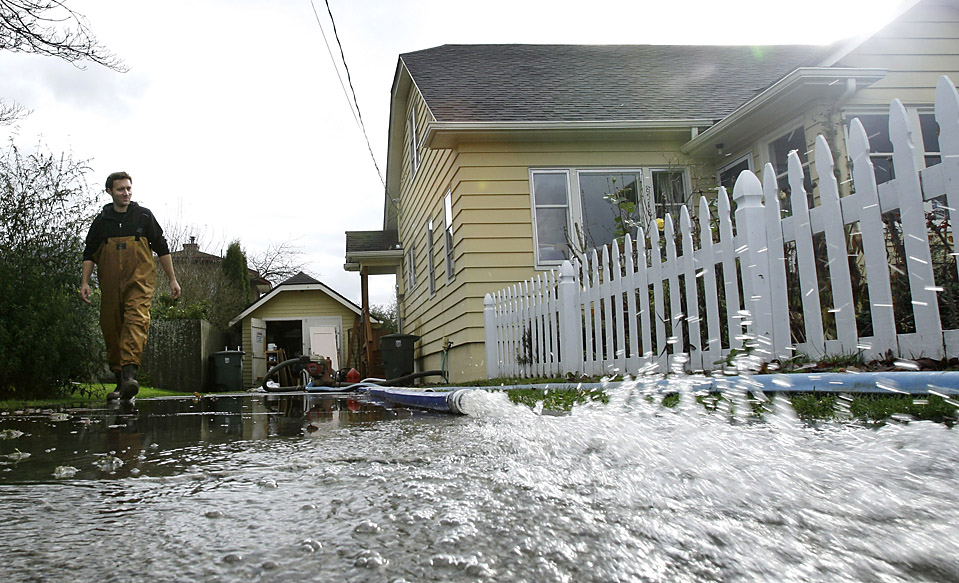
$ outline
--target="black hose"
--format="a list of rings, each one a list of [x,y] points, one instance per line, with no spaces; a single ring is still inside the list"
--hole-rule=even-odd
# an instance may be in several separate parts
[[[286,360],[277,364],[270,369],[265,376],[262,383],[261,388],[267,391],[276,390],[281,390],[284,388],[274,389],[270,389],[267,385],[267,381],[272,378],[275,373],[288,366],[295,364],[306,364],[310,362],[310,357],[305,355],[295,358]]]
[[[441,376],[445,378],[445,373],[440,370],[434,370],[432,371],[425,371],[414,373],[391,379],[378,383],[376,383],[382,386],[394,386],[419,378],[427,376]]]

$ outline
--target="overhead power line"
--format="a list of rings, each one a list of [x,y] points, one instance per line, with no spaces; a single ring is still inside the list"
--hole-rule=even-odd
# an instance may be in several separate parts
[[[319,28],[339,81],[341,87],[347,100],[354,118],[363,135],[379,179],[385,189],[385,181],[380,170],[369,139],[358,103],[354,86],[353,86],[343,47],[338,34],[332,12],[329,4],[329,0],[325,0],[328,13],[331,21],[335,39],[339,48],[342,63],[347,76],[347,82],[351,91],[347,90],[333,54],[315,5],[314,0],[310,0],[311,5]]]

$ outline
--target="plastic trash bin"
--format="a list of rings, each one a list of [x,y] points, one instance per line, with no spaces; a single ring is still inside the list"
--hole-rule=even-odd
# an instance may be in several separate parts
[[[214,387],[216,391],[237,391],[243,389],[242,374],[242,363],[244,352],[236,350],[226,350],[213,353],[212,356],[214,367]]]
[[[410,334],[389,334],[381,337],[381,355],[387,381],[414,373],[414,343],[421,337]]]

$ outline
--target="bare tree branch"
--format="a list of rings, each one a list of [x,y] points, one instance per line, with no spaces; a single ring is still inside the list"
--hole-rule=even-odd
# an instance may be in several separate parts
[[[305,264],[302,259],[303,253],[302,249],[291,241],[287,241],[279,243],[271,242],[265,250],[258,252],[252,253],[247,257],[248,267],[255,270],[260,276],[275,285],[303,270]]]
[[[81,62],[92,62],[124,73],[127,69],[125,64],[97,40],[90,30],[86,17],[68,8],[62,0],[0,0],[0,50],[55,56],[82,68]]]
[[[27,109],[21,104],[15,101],[11,102],[0,99],[0,126],[5,125],[9,125],[22,119],[31,113],[31,111]]]

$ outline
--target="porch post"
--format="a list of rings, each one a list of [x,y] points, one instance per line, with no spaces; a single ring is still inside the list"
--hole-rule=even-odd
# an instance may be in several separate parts
[[[361,298],[363,315],[366,363],[366,376],[370,376],[372,372],[372,355],[373,349],[372,328],[370,318],[370,312],[368,282],[369,271],[367,266],[361,267]]]

